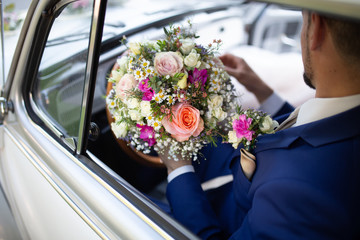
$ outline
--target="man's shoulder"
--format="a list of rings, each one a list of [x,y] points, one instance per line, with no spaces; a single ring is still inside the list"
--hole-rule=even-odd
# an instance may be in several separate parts
[[[306,124],[279,131],[274,134],[264,135],[260,137],[255,151],[257,153],[267,150],[273,149],[294,147],[295,142],[301,141],[313,147],[318,147],[334,143],[338,143],[344,141],[351,141],[351,139],[356,138],[360,136],[360,125],[358,122],[360,118],[360,106],[358,106],[345,112],[320,120]]]

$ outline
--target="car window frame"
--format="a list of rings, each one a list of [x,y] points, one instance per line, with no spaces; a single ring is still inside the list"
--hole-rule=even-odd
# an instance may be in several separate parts
[[[105,15],[107,2],[106,0],[94,0],[94,4],[91,19],[91,24],[88,49],[84,79],[84,85],[82,95],[81,108],[79,126],[79,131],[76,138],[67,138],[64,134],[61,126],[59,126],[46,115],[36,103],[34,91],[40,64],[45,47],[47,41],[53,24],[56,18],[69,3],[75,2],[75,0],[62,0],[58,1],[53,1],[53,5],[49,5],[48,10],[43,11],[42,18],[39,22],[37,29],[37,36],[44,36],[35,38],[31,50],[33,56],[37,56],[36,60],[31,61],[27,69],[27,75],[30,80],[25,82],[22,92],[24,103],[32,120],[43,128],[56,140],[61,143],[74,155],[86,155],[86,150],[87,140],[89,133],[90,126],[92,105],[96,82],[96,74],[99,60],[99,56]],[[31,73],[32,69],[36,70]]]

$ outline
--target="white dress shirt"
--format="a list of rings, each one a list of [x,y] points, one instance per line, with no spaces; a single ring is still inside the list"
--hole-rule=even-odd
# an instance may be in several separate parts
[[[333,116],[340,113],[344,112],[353,108],[360,105],[360,94],[355,95],[337,98],[317,98],[311,99],[305,102],[300,108],[296,123],[293,126],[297,126],[312,122]]]

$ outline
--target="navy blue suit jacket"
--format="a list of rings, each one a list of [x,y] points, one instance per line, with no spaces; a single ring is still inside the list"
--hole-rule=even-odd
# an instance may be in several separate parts
[[[229,237],[236,239],[360,239],[360,107],[356,107],[343,113],[311,123],[287,129],[268,135],[260,136],[254,153],[257,160],[257,167],[251,182],[245,177],[239,164],[239,149],[233,150],[230,144],[222,144],[215,148],[207,148],[207,160],[195,166],[197,173],[187,173],[179,176],[169,183],[167,189],[167,196],[175,218],[204,239],[224,239]],[[226,175],[231,173],[234,177],[234,181],[218,188],[205,192],[201,189],[200,183],[217,176]]]

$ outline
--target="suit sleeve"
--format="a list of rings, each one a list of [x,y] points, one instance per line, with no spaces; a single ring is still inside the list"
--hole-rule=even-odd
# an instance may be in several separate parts
[[[208,200],[206,195],[201,188],[199,180],[195,173],[190,172],[181,175],[171,181],[168,185],[166,194],[175,218],[203,239],[224,239],[224,232],[221,230],[219,221],[216,216]]]
[[[294,107],[287,102],[285,102],[282,106],[279,111],[278,110],[274,116],[274,118],[277,118],[282,116],[287,115],[293,111],[294,109]]]

